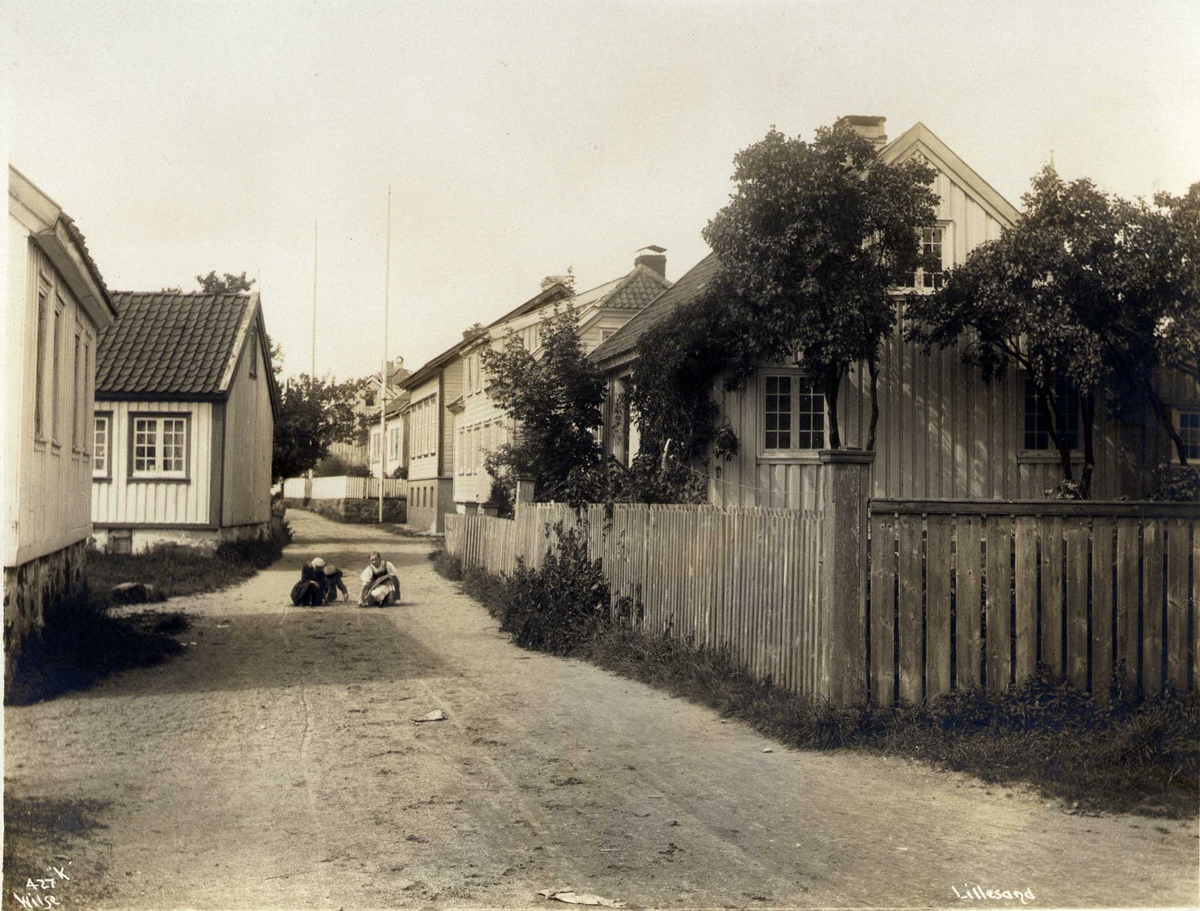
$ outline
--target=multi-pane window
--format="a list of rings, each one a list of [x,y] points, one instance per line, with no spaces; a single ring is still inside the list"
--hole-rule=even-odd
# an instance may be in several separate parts
[[[60,402],[61,380],[61,357],[64,308],[61,303],[56,307],[52,340],[53,348],[51,354],[52,359],[51,390],[51,429],[52,439],[56,444],[60,439]]]
[[[72,387],[72,415],[71,444],[74,451],[79,452],[81,432],[80,427],[81,413],[84,395],[84,391],[81,387],[82,372],[81,357],[81,336],[77,331],[74,338],[74,349]]]
[[[94,419],[94,425],[92,455],[93,469],[92,473],[94,478],[107,478],[111,476],[110,450],[111,436],[111,417],[107,415],[96,415]]]
[[[816,450],[825,446],[825,401],[823,392],[809,379],[801,376],[770,374],[764,377],[763,394],[763,450],[774,452],[793,450]]]
[[[182,417],[152,417],[134,416],[132,420],[133,436],[132,459],[132,477],[165,477],[182,478],[186,476],[186,453],[187,419]]]
[[[936,268],[927,268],[923,266],[910,275],[910,283],[913,287],[934,290],[941,288],[944,276],[944,262],[943,249],[946,230],[942,227],[927,227],[922,229],[920,243],[920,251],[923,262],[932,265],[936,264]]]
[[[370,441],[370,448],[369,457],[371,462],[379,461],[380,457],[380,443],[381,435],[379,430],[376,429],[371,432]]]
[[[388,445],[388,459],[391,461],[399,460],[401,456],[401,428],[397,426],[389,428]]]
[[[765,383],[764,427],[765,431],[764,447],[769,450],[792,449],[792,376],[766,376]]]
[[[1054,392],[1054,407],[1059,421],[1054,425],[1047,404],[1038,393],[1032,380],[1027,378],[1025,382],[1024,407],[1024,449],[1029,450],[1048,450],[1056,448],[1050,433],[1052,424],[1069,449],[1079,449],[1079,402],[1077,393],[1065,379],[1056,381]]]
[[[45,291],[39,291],[37,309],[36,346],[35,381],[35,398],[34,421],[35,436],[40,439],[45,435],[44,419],[45,363],[47,306],[47,296]]]
[[[1200,411],[1182,411],[1179,415],[1179,431],[1188,459],[1195,459],[1200,460]]]

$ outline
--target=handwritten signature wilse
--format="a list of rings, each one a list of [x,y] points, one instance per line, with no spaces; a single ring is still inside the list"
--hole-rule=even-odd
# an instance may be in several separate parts
[[[68,882],[72,879],[67,873],[64,867],[50,867],[46,870],[51,874],[47,877],[27,878],[24,894],[13,891],[13,896],[23,909],[48,909],[62,906],[63,902],[54,892],[60,882]]]
[[[958,899],[964,901],[1002,900],[1007,901],[1019,900],[1022,905],[1035,900],[1035,896],[1031,889],[1006,889],[1000,890],[983,888],[964,884],[962,893],[955,886],[951,887]]]

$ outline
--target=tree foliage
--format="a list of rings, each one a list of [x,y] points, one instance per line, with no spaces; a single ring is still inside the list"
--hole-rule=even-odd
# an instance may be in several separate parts
[[[709,223],[703,234],[722,266],[713,290],[725,309],[746,314],[742,324],[750,328],[739,354],[741,359],[798,360],[823,387],[830,419],[829,447],[839,449],[838,389],[851,365],[862,360],[873,366],[881,342],[894,326],[895,306],[889,292],[921,264],[920,228],[934,223],[938,198],[930,188],[936,171],[916,158],[894,165],[877,160],[875,147],[846,123],[820,129],[812,143],[790,138],[772,128],[764,139],[737,154],[733,178],[735,189],[730,202]]]
[[[239,275],[225,272],[223,276],[218,276],[214,270],[206,275],[197,275],[196,279],[205,293],[238,293],[251,291],[256,280],[247,277],[245,270]]]
[[[281,410],[275,429],[272,465],[272,475],[275,480],[295,477],[313,468],[328,455],[331,443],[352,440],[356,432],[356,421],[352,406],[358,391],[358,381],[339,382],[302,375],[286,383],[281,392]]]
[[[486,459],[486,468],[510,492],[519,476],[535,479],[535,496],[540,500],[560,498],[577,499],[575,487],[581,477],[598,469],[602,455],[595,435],[602,422],[604,383],[600,370],[586,358],[578,333],[578,314],[569,306],[556,310],[541,326],[542,356],[536,360],[516,334],[510,333],[500,348],[490,345],[482,350],[483,366],[491,382],[490,393],[495,402],[517,423],[513,441],[500,446]]]
[[[1031,190],[1023,196],[1025,216],[998,239],[975,248],[963,265],[951,271],[942,290],[928,296],[913,295],[907,305],[909,338],[926,348],[960,343],[965,361],[979,366],[985,380],[993,380],[1015,364],[1025,372],[1050,419],[1049,434],[1058,451],[1064,480],[1088,497],[1094,471],[1094,427],[1097,408],[1107,406],[1116,413],[1135,404],[1150,404],[1186,463],[1186,454],[1160,392],[1164,366],[1195,363],[1200,322],[1195,276],[1195,235],[1189,243],[1185,229],[1195,203],[1163,197],[1158,206],[1124,200],[1101,191],[1087,178],[1066,183],[1049,166],[1033,179]],[[1073,474],[1071,441],[1055,390],[1065,383],[1077,395],[1084,464],[1077,483]]]

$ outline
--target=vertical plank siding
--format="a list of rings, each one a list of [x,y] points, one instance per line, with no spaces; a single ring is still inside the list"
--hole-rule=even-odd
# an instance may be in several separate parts
[[[875,703],[918,702],[971,686],[996,692],[1032,677],[1039,664],[1082,690],[1106,694],[1121,667],[1125,684],[1153,697],[1169,687],[1181,692],[1197,687],[1196,611],[1200,596],[1199,518],[1195,504],[899,501],[871,501],[871,553],[870,692]]]

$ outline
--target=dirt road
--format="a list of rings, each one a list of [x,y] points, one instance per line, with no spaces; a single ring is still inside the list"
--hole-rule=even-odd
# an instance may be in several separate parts
[[[1037,906],[1192,905],[1198,901],[1196,823],[1072,815],[1029,794],[984,786],[900,760],[787,751],[736,723],[582,663],[522,652],[507,642],[485,611],[431,571],[424,540],[398,538],[292,511],[296,540],[280,564],[230,592],[168,604],[195,617],[186,654],[162,666],[113,677],[86,693],[6,711],[6,786],[11,797],[65,801],[86,808],[103,825],[44,861],[70,873],[56,892],[66,907],[221,908],[566,907],[541,898],[538,889],[577,889],[628,902],[630,907],[777,907],[1013,904],[955,898],[968,887],[1030,890]],[[317,553],[357,573],[374,546],[399,565],[404,581],[403,604],[386,610],[293,608],[286,597],[303,561]],[[12,870],[5,885],[5,907],[14,907],[10,887],[39,872]],[[447,713],[445,722],[414,723],[435,708]]]

